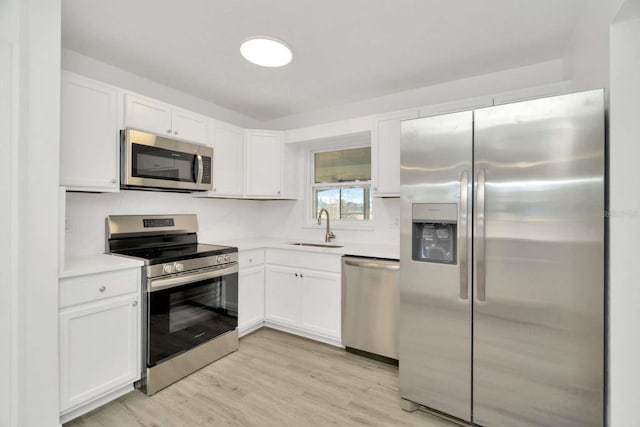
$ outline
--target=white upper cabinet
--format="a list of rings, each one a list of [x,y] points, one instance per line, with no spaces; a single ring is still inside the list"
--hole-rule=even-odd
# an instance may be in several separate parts
[[[124,124],[126,128],[133,128],[157,134],[164,135],[199,143],[207,143],[207,117],[175,107],[156,100],[125,92],[124,99]]]
[[[400,193],[400,126],[401,121],[418,117],[418,109],[402,111],[376,117],[373,124],[372,143],[372,174],[374,197],[399,197]]]
[[[298,187],[297,179],[300,163],[298,146],[294,144],[283,144],[283,131],[257,130],[245,130],[229,124],[212,119],[208,127],[211,129],[209,143],[214,149],[213,160],[213,189],[206,193],[193,195],[197,197],[219,197],[257,199],[296,199]]]
[[[253,130],[245,130],[246,163],[246,189],[245,193],[247,197],[268,198],[280,198],[283,193],[283,164],[284,150],[283,133],[279,131]]]
[[[126,128],[133,128],[151,132],[160,135],[172,135],[171,110],[170,105],[152,99],[130,94],[124,94],[125,109],[124,124]]]
[[[60,184],[71,190],[113,192],[119,190],[119,136],[117,118],[117,88],[70,72],[63,71],[61,77],[61,133],[60,156]]]
[[[174,137],[200,143],[207,143],[207,127],[208,118],[204,116],[191,112],[177,108],[172,108],[172,130]]]
[[[210,144],[214,148],[213,163],[213,189],[210,191],[210,195],[215,196],[242,197],[244,189],[244,129],[229,124],[214,120],[210,121],[210,133],[211,131]]]

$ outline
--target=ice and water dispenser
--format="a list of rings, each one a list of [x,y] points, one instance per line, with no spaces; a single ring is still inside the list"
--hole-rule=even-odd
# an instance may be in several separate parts
[[[457,264],[457,230],[458,208],[457,204],[429,203],[417,203],[412,205],[412,257],[413,261],[453,264]]]

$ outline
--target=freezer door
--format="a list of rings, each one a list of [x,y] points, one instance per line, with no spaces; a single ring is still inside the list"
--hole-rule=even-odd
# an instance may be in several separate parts
[[[475,114],[474,169],[475,174],[474,263],[473,422],[482,426],[557,427],[598,427],[603,425],[604,231],[604,115],[602,90],[476,110]]]
[[[472,126],[472,112],[454,114],[406,121],[402,123],[401,156],[401,255],[400,282],[400,347],[399,358],[400,393],[402,398],[451,415],[466,421],[471,421],[471,308],[470,273]]]

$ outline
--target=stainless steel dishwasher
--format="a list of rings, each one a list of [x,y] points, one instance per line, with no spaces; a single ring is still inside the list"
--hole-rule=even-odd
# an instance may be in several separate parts
[[[391,359],[398,359],[398,322],[399,300],[399,261],[383,259],[344,256],[342,263],[342,340],[347,350],[369,353],[367,355],[376,355]]]

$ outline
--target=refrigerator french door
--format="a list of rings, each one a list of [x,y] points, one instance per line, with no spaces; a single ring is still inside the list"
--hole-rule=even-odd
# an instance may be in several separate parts
[[[420,405],[469,423],[489,427],[598,427],[604,423],[604,112],[602,91],[593,91],[407,121],[402,124],[401,165],[400,393],[406,410]]]

